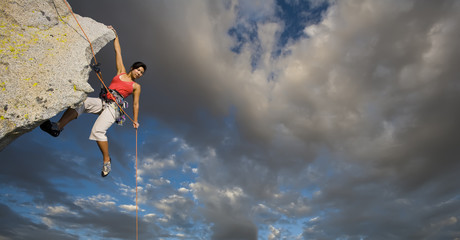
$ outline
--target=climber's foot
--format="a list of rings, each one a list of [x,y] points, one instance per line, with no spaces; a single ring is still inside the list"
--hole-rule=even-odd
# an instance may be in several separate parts
[[[101,176],[104,177],[105,177],[110,173],[111,169],[111,158],[110,161],[103,163],[103,167],[101,172]]]
[[[57,124],[58,123],[52,122],[50,120],[46,120],[45,122],[40,125],[40,127],[41,129],[49,134],[54,137],[58,137],[62,129],[59,129],[59,128]]]

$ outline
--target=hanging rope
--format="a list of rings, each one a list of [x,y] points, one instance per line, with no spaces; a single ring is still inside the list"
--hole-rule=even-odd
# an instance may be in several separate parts
[[[98,68],[99,64],[97,61],[93,47],[91,42],[89,38],[86,34],[76,17],[71,8],[67,0],[63,0],[67,6],[67,7],[84,35],[90,46],[94,61],[94,65],[92,65],[92,67],[95,71],[97,76],[101,83],[103,85],[107,92],[109,92],[109,91],[108,87],[104,83],[100,69]],[[138,168],[137,164],[138,160],[138,130],[136,127],[135,142],[135,168],[136,196],[136,240],[138,240]],[[134,121],[123,109],[116,101],[115,102],[121,111],[134,123]]]
[[[137,157],[138,152],[137,148],[138,144],[138,135],[137,133],[138,131],[136,127],[136,156],[135,165],[136,171],[135,175],[136,181],[135,180],[136,184],[136,240],[138,240],[138,184],[137,163],[138,155]]]

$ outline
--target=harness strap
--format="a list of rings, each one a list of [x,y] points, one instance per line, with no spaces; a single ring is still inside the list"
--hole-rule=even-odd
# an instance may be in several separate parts
[[[113,89],[108,89],[109,93],[115,98],[117,103],[125,100],[124,99],[124,98],[122,94],[121,94],[117,91]],[[109,99],[108,96],[107,89],[103,87],[100,92],[99,95],[99,97],[107,102],[108,101],[113,101],[113,99]],[[120,107],[122,107],[121,105]],[[125,108],[124,106],[123,108]]]

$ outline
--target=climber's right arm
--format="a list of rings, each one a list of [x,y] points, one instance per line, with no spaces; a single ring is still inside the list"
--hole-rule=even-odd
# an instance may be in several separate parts
[[[111,26],[109,26],[110,29],[114,31],[116,38],[115,36],[114,43],[114,48],[116,56],[116,62],[117,74],[124,73],[126,73],[126,70],[124,66],[122,57],[121,52],[121,48],[118,36],[116,30]]]

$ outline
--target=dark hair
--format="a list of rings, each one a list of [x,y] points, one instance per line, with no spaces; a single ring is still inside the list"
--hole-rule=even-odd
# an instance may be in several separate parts
[[[146,65],[142,62],[136,62],[132,64],[131,69],[131,70],[136,69],[140,67],[143,67],[144,69],[144,73],[147,69]]]

